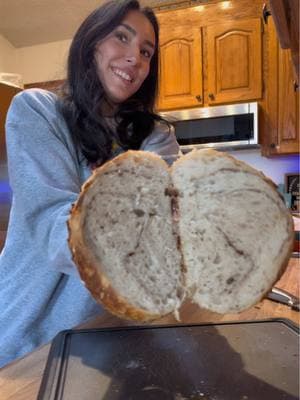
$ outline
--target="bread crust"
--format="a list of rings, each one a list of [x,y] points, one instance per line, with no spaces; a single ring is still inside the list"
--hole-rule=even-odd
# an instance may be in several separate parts
[[[71,212],[70,217],[67,223],[69,235],[68,240],[74,262],[77,266],[80,276],[82,280],[97,302],[101,303],[104,307],[113,314],[121,318],[125,319],[141,321],[150,321],[161,317],[161,315],[150,313],[143,309],[132,306],[127,300],[116,292],[104,272],[99,261],[95,259],[86,242],[83,233],[84,233],[83,224],[85,214],[85,210],[83,206],[84,198],[89,187],[93,185],[101,175],[111,170],[112,166],[121,166],[124,160],[133,156],[136,163],[141,162],[141,158],[145,156],[145,152],[140,152],[128,151],[103,165],[95,170],[91,176],[82,187],[81,192],[77,201],[73,206]],[[155,155],[147,152],[147,158],[153,162],[160,162],[167,170],[168,166],[164,161]]]
[[[271,289],[276,282],[281,278],[287,267],[293,250],[294,240],[294,222],[291,213],[286,214],[288,215],[289,235],[286,241],[287,243],[288,249],[286,255],[282,261],[280,269],[278,271],[277,277],[273,280],[272,284],[263,294],[261,299],[265,297],[266,295]],[[252,304],[253,305],[256,303]]]

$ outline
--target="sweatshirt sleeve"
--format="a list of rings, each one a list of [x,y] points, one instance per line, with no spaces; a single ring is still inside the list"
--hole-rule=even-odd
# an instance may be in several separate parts
[[[171,124],[169,127],[166,123],[162,122],[157,122],[153,131],[142,143],[141,150],[154,152],[158,154],[167,160],[170,156],[176,156],[180,154],[180,149],[175,137],[174,128]]]
[[[57,109],[56,97],[51,93],[39,90],[29,90],[20,93],[14,98],[8,113],[6,125],[6,136],[9,178],[13,194],[11,218],[9,229],[15,233],[15,237],[20,234],[19,229],[32,244],[32,248],[23,250],[34,251],[34,246],[40,246],[45,252],[49,261],[49,269],[53,268],[57,272],[62,272],[67,274],[78,275],[77,270],[72,260],[67,241],[68,234],[66,222],[72,205],[77,199],[81,185],[79,169],[75,149],[71,141],[66,124]]]

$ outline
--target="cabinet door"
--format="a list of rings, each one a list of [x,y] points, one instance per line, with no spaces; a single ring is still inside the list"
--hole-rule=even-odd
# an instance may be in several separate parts
[[[279,47],[278,62],[278,138],[278,152],[286,154],[299,152],[299,91],[295,90],[295,78],[292,63],[292,59],[290,50],[284,50]]]
[[[261,42],[262,33],[261,28],[261,22],[259,18],[253,19],[245,19],[225,22],[207,27],[207,39],[206,44],[207,48],[208,80],[208,104],[228,103],[238,101],[246,101],[261,98],[262,94],[262,65]]]
[[[266,85],[267,89],[266,98],[266,107],[263,136],[262,141],[263,146],[262,150],[264,155],[269,156],[279,154],[295,154],[299,153],[299,89],[295,91],[295,80],[296,76],[291,59],[291,51],[288,49],[282,49],[279,44],[273,19],[269,17],[267,26],[268,34],[268,69]]]
[[[203,104],[202,85],[202,63],[201,40],[201,29],[188,29],[185,27],[178,27],[171,30],[161,31],[160,38],[160,72],[159,95],[157,108],[161,110],[190,107],[198,106]]]

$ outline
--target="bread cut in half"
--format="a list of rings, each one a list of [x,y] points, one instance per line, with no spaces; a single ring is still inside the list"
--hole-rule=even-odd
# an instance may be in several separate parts
[[[265,295],[280,276],[288,262],[293,244],[293,223],[292,218],[274,184],[260,172],[227,154],[210,150],[195,150],[181,157],[169,168],[162,158],[150,152],[128,151],[98,168],[84,185],[68,221],[70,249],[82,279],[95,299],[111,312],[123,318],[143,321],[155,319],[172,312],[176,313],[186,297],[206,309],[220,313],[239,312],[255,304]]]
[[[182,279],[181,254],[178,248],[169,195],[167,191],[171,184],[171,178],[167,165],[161,158],[150,152],[135,152],[129,151],[98,168],[84,186],[77,202],[73,208],[69,224],[69,241],[74,260],[78,267],[82,279],[94,297],[113,313],[121,317],[140,320],[150,320],[173,311],[180,306],[182,292]]]

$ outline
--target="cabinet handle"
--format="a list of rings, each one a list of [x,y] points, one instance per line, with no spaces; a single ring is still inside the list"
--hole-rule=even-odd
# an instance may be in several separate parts
[[[196,98],[198,102],[201,102],[202,101],[202,97],[199,95],[197,95]]]
[[[295,93],[297,90],[299,90],[299,83],[298,85],[297,81],[293,81],[293,85]]]
[[[208,96],[210,100],[214,100],[215,98],[215,97],[213,93],[209,93]]]
[[[275,143],[271,143],[270,146],[270,148],[275,149],[276,148],[276,144]]]
[[[267,8],[267,6],[265,3],[263,6],[263,12],[262,10],[263,15],[263,19],[265,24],[267,24],[268,17],[272,14],[271,13]]]

